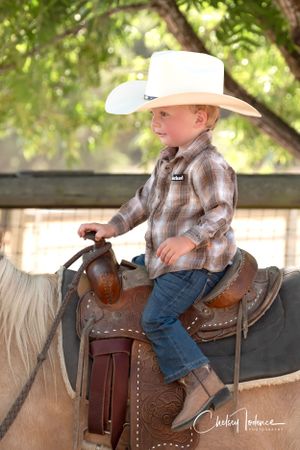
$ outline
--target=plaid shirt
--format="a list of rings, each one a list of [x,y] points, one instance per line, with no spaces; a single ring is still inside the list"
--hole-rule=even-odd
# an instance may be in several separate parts
[[[236,252],[236,245],[231,223],[237,200],[237,186],[235,172],[228,164],[211,143],[211,134],[208,130],[200,134],[185,150],[168,147],[162,151],[151,176],[143,186],[138,189],[134,197],[122,206],[119,211],[110,221],[117,229],[119,234],[123,234],[148,219],[148,228],[145,236],[146,244],[146,265],[150,278],[155,278],[165,273],[179,271],[205,268],[213,272],[221,271],[226,267]],[[196,244],[196,248],[179,258],[175,264],[167,266],[156,256],[157,247],[167,238],[175,236],[186,236]]]

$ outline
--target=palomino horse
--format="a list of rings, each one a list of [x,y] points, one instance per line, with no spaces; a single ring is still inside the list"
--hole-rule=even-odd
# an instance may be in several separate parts
[[[59,304],[59,297],[57,287],[58,275],[31,275],[18,270],[4,257],[0,256],[0,421],[5,416],[36,362],[36,358],[42,347]],[[244,450],[258,448],[265,450],[298,450],[300,446],[300,383],[298,374],[294,373],[289,380],[285,379],[278,383],[276,378],[259,387],[251,385],[251,388],[240,390],[238,410],[232,411],[232,405],[227,405],[213,414],[206,412],[202,420],[195,424],[195,431],[200,434],[199,449],[221,450]],[[58,331],[52,344],[48,356],[37,376],[28,397],[15,420],[0,443],[0,450],[72,450],[73,420],[73,407],[74,400],[68,391],[64,381],[61,341]],[[293,301],[297,303],[300,312],[300,274],[297,274],[297,289],[293,289]],[[109,448],[104,435],[102,445],[88,447],[97,450]],[[159,444],[153,448],[158,449],[163,446]]]

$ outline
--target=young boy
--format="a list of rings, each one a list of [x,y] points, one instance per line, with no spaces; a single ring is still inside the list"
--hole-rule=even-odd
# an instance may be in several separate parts
[[[152,115],[151,128],[165,146],[149,179],[107,224],[87,223],[80,226],[78,233],[83,238],[88,231],[95,231],[97,240],[123,234],[147,219],[146,253],[133,259],[138,264],[145,264],[154,286],[143,313],[142,326],[153,347],[166,383],[177,380],[185,386],[186,395],[183,408],[172,424],[172,430],[180,430],[190,427],[203,410],[220,406],[230,398],[230,393],[210,366],[208,360],[181,324],[179,316],[194,303],[196,299],[207,294],[221,278],[236,252],[236,245],[231,224],[237,198],[235,173],[211,143],[212,131],[218,119],[220,107],[247,115],[261,116],[255,109],[243,101],[223,94],[223,83],[224,67],[221,61],[209,55],[190,52],[167,51],[154,53],[151,58],[147,81],[133,81],[122,84],[112,91],[106,102],[106,111],[115,114],[127,114],[135,111],[150,110]]]

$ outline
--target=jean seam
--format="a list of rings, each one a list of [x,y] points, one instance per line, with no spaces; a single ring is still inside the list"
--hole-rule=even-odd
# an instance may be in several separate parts
[[[209,360],[204,354],[204,358],[200,359],[197,360],[192,363],[190,363],[183,368],[164,378],[165,382],[168,383],[175,381],[182,377],[187,375],[187,374],[193,370],[206,364],[210,361]]]
[[[172,300],[173,301],[168,303],[163,307],[162,307],[160,311],[163,313],[166,310],[171,309],[174,304],[178,301],[179,297],[183,295],[186,291],[189,286],[188,287],[188,283],[186,283],[176,295]],[[183,313],[179,313],[177,316],[177,319],[181,314]],[[195,300],[196,299],[194,299],[190,306],[192,305]],[[185,311],[187,308],[184,310]]]
[[[193,363],[189,362],[188,365],[185,360],[185,354],[182,352],[174,345],[174,348],[176,348],[177,354],[183,367],[181,369],[166,377],[165,380],[167,380],[171,377],[175,379],[179,378],[183,375],[180,374],[184,374],[188,372],[189,372],[199,366],[204,359],[208,362],[208,358],[203,354],[201,349],[199,349],[203,356],[203,358],[197,360],[192,362]],[[169,338],[171,340],[176,344],[173,340],[171,335]],[[189,338],[193,339],[191,336]]]
[[[199,351],[188,345],[187,340],[183,346],[176,340],[176,336],[159,329],[160,328],[153,329],[151,325],[151,317],[155,323],[158,318],[166,325],[166,319],[169,319],[180,324],[182,328],[184,328],[179,319],[180,315],[193,304],[199,293],[195,293],[200,288],[201,282],[194,273],[196,271],[186,271],[186,274],[180,274],[175,278],[170,277],[160,282],[163,284],[156,285],[157,292],[152,300],[150,307],[149,302],[144,311],[148,317],[148,319],[144,316],[147,324],[149,318],[149,339],[153,346],[161,339],[166,339],[166,348],[170,347],[174,353],[173,357],[169,358],[163,351],[158,351],[157,356],[164,359],[159,359],[159,365],[163,373],[165,382],[168,383],[184,376],[192,370],[202,365],[206,364],[210,361],[203,353],[200,347],[197,346]],[[200,274],[199,275],[204,283],[204,289],[208,288],[209,280],[209,275],[207,272],[202,274],[205,278],[204,280]],[[164,295],[164,290],[169,293],[167,300],[163,303]],[[193,339],[185,329],[189,338],[193,341]],[[150,337],[153,330],[153,343]],[[146,312],[149,304],[149,316]],[[155,310],[158,317],[152,315]]]

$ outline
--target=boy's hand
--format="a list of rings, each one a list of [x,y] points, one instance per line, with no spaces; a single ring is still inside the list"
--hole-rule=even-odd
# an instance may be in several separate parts
[[[85,234],[90,231],[92,231],[96,232],[95,237],[95,241],[99,241],[103,238],[109,238],[113,237],[117,235],[117,231],[114,225],[110,224],[88,223],[83,223],[85,224],[81,224],[78,230],[78,235],[83,238],[85,238]]]
[[[177,236],[179,237],[174,237],[166,239],[159,247],[156,254],[161,260],[163,262],[167,265],[171,265],[175,263],[179,257],[189,252],[195,248],[196,244],[187,237],[183,236]]]

